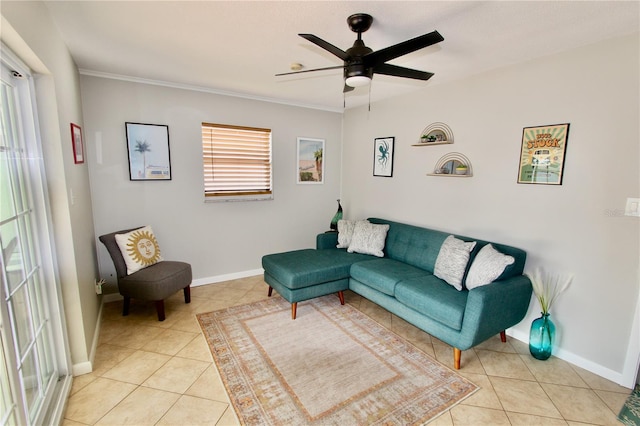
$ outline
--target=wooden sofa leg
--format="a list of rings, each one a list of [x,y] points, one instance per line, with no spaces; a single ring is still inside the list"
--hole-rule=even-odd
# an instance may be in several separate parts
[[[188,286],[183,289],[185,303],[188,304],[191,302],[190,286]]]
[[[506,334],[505,330],[504,330],[500,332],[500,337],[502,342],[505,343],[507,339],[506,338]]]
[[[164,300],[157,300],[159,301],[155,301],[156,311],[157,311],[158,321],[165,321],[165,317]]]
[[[272,295],[273,289],[270,285],[268,291],[268,297],[271,297]]]
[[[126,296],[124,296],[123,305],[123,311],[122,315],[126,317],[129,313],[130,301],[130,297]]]
[[[457,370],[461,369],[460,368],[461,354],[461,350],[457,348],[454,348],[454,368]]]
[[[339,291],[338,294],[338,296],[340,300],[341,305],[344,305],[345,303],[344,295],[343,291]]]
[[[291,306],[291,310],[292,320],[294,320],[296,319],[297,307],[297,302],[293,302]]]

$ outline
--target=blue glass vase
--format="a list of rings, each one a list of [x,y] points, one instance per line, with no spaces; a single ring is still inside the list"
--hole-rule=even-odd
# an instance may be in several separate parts
[[[555,326],[549,317],[550,313],[542,313],[541,317],[534,320],[531,325],[529,347],[531,355],[538,360],[547,360],[552,354],[553,346],[555,335]]]

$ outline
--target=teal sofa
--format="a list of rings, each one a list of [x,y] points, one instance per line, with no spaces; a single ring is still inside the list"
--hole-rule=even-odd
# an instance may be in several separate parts
[[[269,295],[273,288],[292,304],[293,319],[297,302],[326,294],[339,293],[348,289],[377,304],[454,348],[454,368],[460,369],[461,351],[468,349],[499,333],[506,342],[505,330],[520,322],[525,316],[531,299],[532,287],[528,278],[522,274],[527,256],[523,250],[503,244],[491,243],[499,252],[513,257],[514,261],[491,283],[471,290],[463,289],[459,291],[434,275],[435,264],[442,245],[450,233],[371,217],[370,223],[389,225],[384,248],[384,258],[359,254],[336,248],[338,233],[323,233],[316,237],[316,250],[308,249],[263,256],[264,277],[269,286]],[[466,275],[477,253],[490,242],[457,235],[458,240],[477,241],[467,265]]]

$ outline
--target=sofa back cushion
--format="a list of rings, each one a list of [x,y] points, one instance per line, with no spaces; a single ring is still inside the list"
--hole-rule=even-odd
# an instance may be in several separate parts
[[[407,263],[433,273],[435,267],[435,263],[444,240],[451,234],[434,230],[377,218],[368,219],[371,223],[391,225],[388,231],[384,252],[386,256],[392,259]]]
[[[390,224],[384,251],[385,256],[395,260],[401,261],[433,273],[435,268],[435,263],[442,245],[446,238],[451,234],[446,232],[400,223],[378,218],[368,218],[369,222],[377,224]],[[523,274],[526,257],[526,252],[515,247],[453,234],[455,237],[467,242],[476,241],[477,243],[470,255],[469,263],[467,265],[467,272],[479,250],[487,244],[491,243],[495,249],[504,254],[514,257],[514,263],[507,266],[497,280],[505,279]]]

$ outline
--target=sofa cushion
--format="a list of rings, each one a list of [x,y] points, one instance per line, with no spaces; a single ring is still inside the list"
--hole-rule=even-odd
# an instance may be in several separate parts
[[[397,300],[407,306],[447,326],[456,330],[461,330],[468,295],[468,291],[458,291],[444,281],[432,275],[409,279],[398,283],[395,288],[395,295]]]
[[[472,263],[465,282],[466,288],[470,290],[477,287],[489,284],[501,275],[507,266],[513,264],[515,261],[514,257],[502,253],[496,250],[490,243],[481,248]]]
[[[386,220],[377,218],[368,218],[369,222],[379,224],[390,224],[385,246],[385,256],[423,269],[433,274],[435,266],[435,262],[442,244],[449,234],[439,231],[406,224]]]
[[[359,253],[373,255],[379,257],[383,257],[386,237],[390,225],[384,225],[372,224],[367,221],[358,221],[355,225],[351,241],[347,250],[350,253]]]
[[[356,280],[366,284],[375,289],[390,296],[394,296],[395,287],[398,282],[407,279],[431,274],[425,271],[402,262],[386,258],[382,258],[355,263],[351,266],[350,273],[351,277]]]
[[[475,246],[477,242],[466,242],[451,235],[444,241],[441,247],[435,265],[434,275],[444,280],[459,291],[462,290],[462,282],[469,260],[471,252]]]
[[[262,259],[262,266],[268,273],[285,286],[290,289],[302,288],[321,283],[348,278],[351,265],[355,262],[370,259],[370,256],[359,254],[352,254],[340,249],[327,249],[323,250],[303,249],[294,251],[265,255]]]

